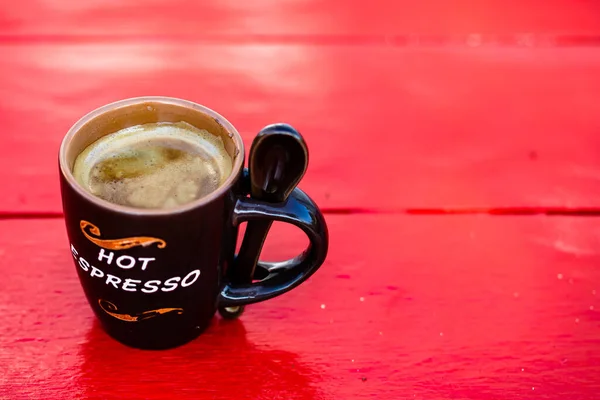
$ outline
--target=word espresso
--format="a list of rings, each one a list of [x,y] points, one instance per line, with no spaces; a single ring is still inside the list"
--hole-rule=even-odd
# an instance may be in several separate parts
[[[160,291],[165,292],[170,292],[175,290],[179,287],[188,287],[195,283],[198,279],[201,273],[199,269],[193,270],[183,277],[175,276],[163,281],[159,280],[153,280],[143,281],[135,279],[124,278],[105,272],[93,265],[87,260],[79,255],[75,248],[71,243],[71,249],[73,256],[82,270],[89,273],[90,277],[104,280],[106,285],[111,285],[116,289],[132,292],[140,291],[149,294]],[[119,256],[112,252],[101,248],[97,257],[97,261],[109,267],[127,270],[138,267],[144,271],[155,258],[136,258],[126,255]]]

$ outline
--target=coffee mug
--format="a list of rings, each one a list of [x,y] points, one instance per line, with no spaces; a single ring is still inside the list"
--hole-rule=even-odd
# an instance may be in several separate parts
[[[199,336],[219,309],[226,316],[234,317],[244,305],[264,301],[289,291],[310,277],[324,262],[328,248],[328,232],[324,218],[314,201],[298,188],[294,188],[283,202],[252,198],[249,174],[244,167],[244,148],[242,139],[232,124],[213,110],[186,100],[163,97],[139,97],[108,104],[89,113],[76,122],[63,139],[59,152],[60,185],[67,235],[76,270],[88,302],[106,332],[115,339],[129,346],[147,349],[163,349],[181,345]],[[233,165],[231,173],[216,190],[187,204],[165,209],[144,209],[112,203],[87,192],[73,176],[75,159],[85,148],[102,137],[122,129],[142,124],[183,121],[220,137]],[[301,228],[309,238],[310,244],[302,254],[288,261],[273,263],[260,262],[248,267],[247,260],[257,260],[264,241],[256,236],[257,229],[248,229],[242,243],[246,254],[242,263],[235,253],[239,227],[242,222],[261,224],[266,230],[272,221],[286,222]],[[294,131],[285,125],[283,131]]]

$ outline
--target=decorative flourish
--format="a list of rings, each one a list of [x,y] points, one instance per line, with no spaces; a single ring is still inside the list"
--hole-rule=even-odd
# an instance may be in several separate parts
[[[155,317],[159,315],[173,312],[177,314],[182,314],[184,309],[180,308],[164,308],[153,310],[146,311],[133,315],[129,314],[119,313],[117,307],[112,303],[106,300],[100,299],[99,298],[98,303],[102,310],[113,317],[123,321],[132,322],[136,322],[148,319]]]
[[[81,230],[85,237],[98,246],[106,249],[115,250],[122,250],[131,248],[137,246],[142,246],[146,247],[156,242],[158,248],[166,248],[166,243],[164,240],[152,237],[143,236],[118,239],[101,239],[100,237],[101,233],[99,228],[93,224],[84,220],[80,220],[80,226]],[[85,231],[89,226],[89,233]]]

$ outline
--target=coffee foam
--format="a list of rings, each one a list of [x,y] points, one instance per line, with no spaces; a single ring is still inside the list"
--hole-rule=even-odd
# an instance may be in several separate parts
[[[141,208],[165,209],[188,203],[214,191],[228,178],[232,170],[232,159],[226,151],[221,137],[195,127],[185,122],[159,122],[130,127],[105,136],[90,145],[77,157],[73,170],[74,177],[85,189],[94,195],[113,203]]]

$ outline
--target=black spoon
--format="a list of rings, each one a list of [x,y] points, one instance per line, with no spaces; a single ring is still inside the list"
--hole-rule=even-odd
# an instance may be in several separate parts
[[[308,150],[305,142],[299,132],[289,125],[280,123],[267,126],[260,131],[253,141],[249,155],[250,194],[253,199],[274,203],[285,202],[305,173],[308,163]],[[230,279],[233,284],[244,284],[251,283],[253,279],[264,279],[269,273],[261,268],[256,270],[259,256],[267,234],[273,222],[261,220],[248,223],[239,253],[236,258],[234,275]],[[235,307],[220,307],[219,312],[225,318],[236,318],[244,311],[243,305]]]

